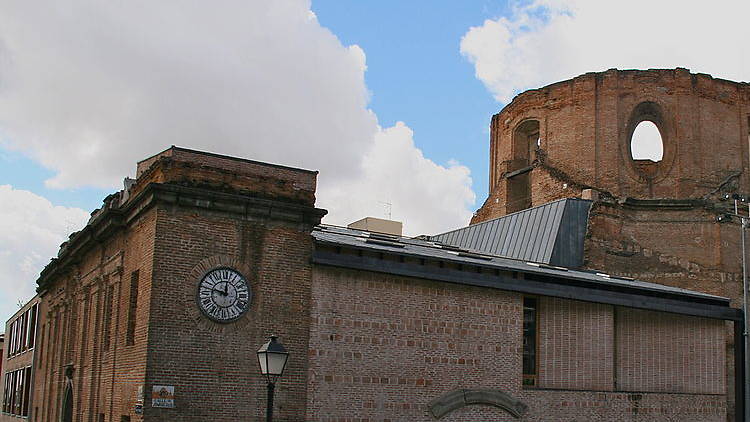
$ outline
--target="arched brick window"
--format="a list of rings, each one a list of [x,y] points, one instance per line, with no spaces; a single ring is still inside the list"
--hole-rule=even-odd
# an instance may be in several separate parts
[[[506,199],[506,213],[510,213],[529,208],[532,204],[531,196],[530,173],[532,163],[536,156],[536,150],[540,145],[539,120],[527,120],[519,124],[513,133],[513,159],[510,168],[511,171],[507,174],[508,184]]]

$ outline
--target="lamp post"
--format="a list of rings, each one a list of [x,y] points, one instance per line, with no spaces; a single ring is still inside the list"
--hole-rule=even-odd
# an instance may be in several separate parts
[[[269,341],[260,347],[257,353],[261,374],[265,376],[268,382],[267,387],[268,391],[267,400],[267,409],[266,416],[267,422],[271,422],[273,415],[273,402],[275,386],[275,381],[282,375],[286,365],[289,354],[281,343],[277,341],[277,336],[271,335]]]

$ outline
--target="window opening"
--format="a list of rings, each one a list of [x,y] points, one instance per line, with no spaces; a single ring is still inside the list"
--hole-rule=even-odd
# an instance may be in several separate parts
[[[527,158],[527,165],[531,165],[536,156],[536,152],[537,148],[539,148],[541,144],[541,141],[538,130],[537,132],[532,133],[527,136],[528,153]]]
[[[62,408],[62,413],[61,422],[73,422],[73,393],[72,384],[69,380],[65,392]]]
[[[136,317],[138,294],[139,273],[138,269],[131,274],[130,291],[130,297],[128,313],[126,337],[126,345],[134,345],[134,339],[136,323]]]
[[[36,330],[37,314],[37,305],[35,304],[28,311],[29,315],[29,319],[27,340],[28,349],[33,349],[35,345]]]
[[[29,414],[31,378],[31,367],[28,367],[23,370],[24,371],[23,395],[23,402],[21,412],[21,416],[27,417]]]
[[[646,160],[653,162],[658,162],[662,160],[663,156],[663,143],[660,131],[654,122],[645,119],[636,126],[631,137],[631,151],[633,160],[637,161]]]
[[[523,360],[522,364],[523,368],[523,386],[537,386],[537,346],[538,342],[537,315],[537,299],[533,298],[523,298]]]
[[[112,313],[114,286],[109,284],[106,289],[105,296],[105,311],[103,325],[104,323],[103,338],[104,343],[102,348],[106,351],[109,351],[111,341],[110,338],[110,329],[112,322]]]
[[[538,120],[527,120],[520,124],[513,133],[513,159],[508,169],[506,201],[506,214],[516,212],[531,207],[532,203],[531,196],[531,179],[530,172],[518,170],[529,169],[533,161],[536,157],[536,150],[540,143],[540,125]]]

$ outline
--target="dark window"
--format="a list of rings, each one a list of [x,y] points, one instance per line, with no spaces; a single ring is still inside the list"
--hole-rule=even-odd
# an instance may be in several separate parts
[[[113,292],[114,286],[110,285],[106,287],[105,300],[105,311],[103,325],[104,323],[103,332],[103,347],[105,351],[108,351],[110,347],[110,329],[112,321],[112,310]]]
[[[19,371],[14,371],[12,377],[12,406],[11,413],[15,415],[19,413],[20,407],[20,396],[19,391],[20,377],[21,375]]]
[[[98,417],[98,422],[105,422],[105,414],[101,413],[100,413]]]
[[[64,401],[63,399],[62,409],[61,422],[73,422],[73,398],[72,383],[68,382],[65,392]]]
[[[36,330],[37,314],[37,310],[38,306],[35,304],[28,311],[29,315],[28,334],[27,339],[28,349],[33,349],[35,345]]]
[[[121,416],[121,422],[130,422],[130,416],[126,416],[125,415]]]
[[[3,397],[2,412],[9,413],[10,393],[10,388],[9,390],[10,382],[10,373],[6,372],[4,376],[4,384]]]
[[[128,313],[126,336],[126,345],[134,345],[134,340],[136,324],[136,316],[138,296],[139,273],[138,269],[131,274],[130,291],[130,297]]]
[[[21,323],[19,324],[20,329],[19,346],[17,350],[22,351],[26,350],[27,342],[28,318],[28,311],[22,314],[20,318]]]
[[[9,352],[9,356],[14,355],[17,353],[18,336],[19,332],[18,327],[18,319],[17,319],[13,321],[11,331],[11,342]]]
[[[28,416],[29,414],[30,401],[31,377],[31,367],[28,367],[23,370],[24,374],[23,393],[23,400],[21,414],[23,416]]]
[[[523,303],[523,386],[537,386],[537,347],[538,343],[537,316],[537,299],[533,298],[524,298]]]

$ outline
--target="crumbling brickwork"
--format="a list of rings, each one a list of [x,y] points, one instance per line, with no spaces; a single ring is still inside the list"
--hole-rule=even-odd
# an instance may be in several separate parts
[[[611,70],[600,73],[591,73],[520,94],[507,106],[492,118],[490,141],[490,196],[475,218],[475,222],[503,215],[508,211],[508,186],[514,180],[508,175],[527,164],[533,166],[531,188],[532,205],[536,205],[563,196],[578,196],[582,187],[591,187],[617,198],[708,198],[723,185],[746,191],[748,184],[744,170],[747,166],[750,110],[750,88],[748,84],[716,79],[704,74],[691,74],[687,69],[670,70]],[[642,171],[642,164],[632,159],[630,140],[635,126],[643,120],[653,121],[660,129],[664,151],[663,158],[653,171]],[[530,121],[534,121],[540,148],[529,148],[527,134]],[[550,186],[547,177],[537,173],[548,173],[560,187],[545,194]],[[569,194],[557,189],[571,189]]]
[[[584,267],[614,274],[696,290],[732,298],[735,307],[741,304],[741,261],[738,225],[716,223],[716,216],[731,209],[730,203],[719,201],[724,193],[749,194],[748,161],[750,134],[750,84],[718,79],[679,68],[660,70],[613,70],[588,74],[520,94],[492,119],[490,142],[490,195],[473,219],[474,224],[518,210],[518,200],[530,207],[565,197],[580,197],[585,189],[592,189],[594,202],[589,218]],[[631,137],[637,124],[645,120],[654,122],[660,130],[663,148],[663,159],[655,163],[632,159]],[[726,386],[731,407],[733,402],[733,365],[728,358]],[[532,126],[538,129],[539,146],[530,151],[525,137]],[[728,325],[726,354],[731,356],[733,349],[731,329]],[[519,172],[530,181],[519,180]],[[518,186],[527,186],[521,195]]]

